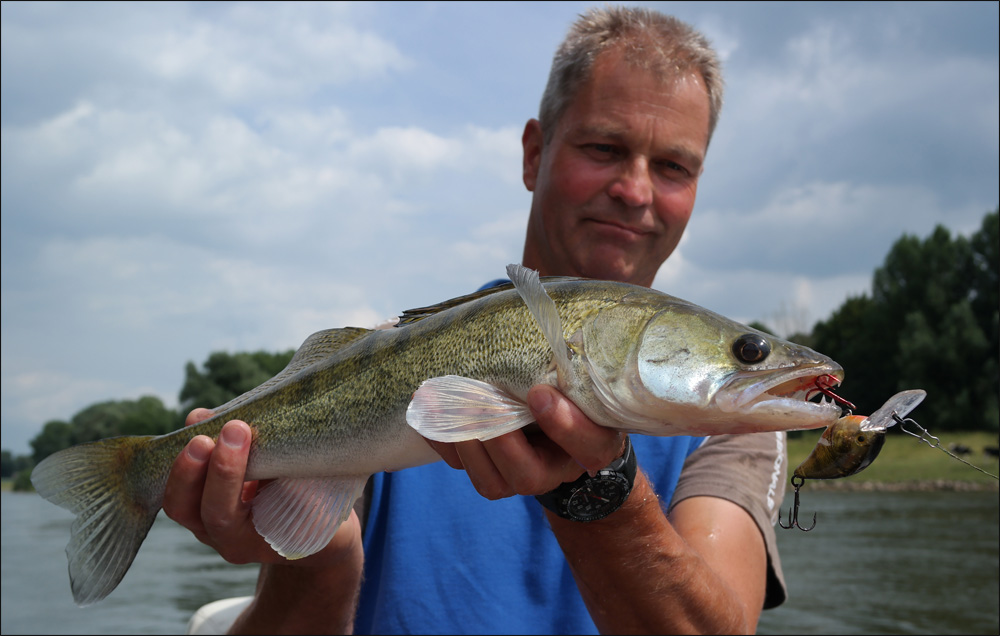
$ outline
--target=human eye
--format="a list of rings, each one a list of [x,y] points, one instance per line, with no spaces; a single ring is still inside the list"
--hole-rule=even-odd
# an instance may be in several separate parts
[[[595,143],[584,144],[584,151],[591,156],[598,159],[605,160],[613,159],[619,157],[622,153],[619,147],[613,144],[607,143]]]
[[[668,178],[674,179],[690,177],[693,173],[684,164],[671,160],[663,160],[658,162],[657,163],[661,174]]]

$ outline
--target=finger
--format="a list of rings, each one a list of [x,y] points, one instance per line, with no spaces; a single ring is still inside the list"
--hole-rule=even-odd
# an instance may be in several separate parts
[[[231,543],[235,535],[240,535],[248,520],[249,506],[243,499],[244,482],[251,439],[250,427],[242,421],[234,420],[226,424],[222,430],[208,466],[200,511],[201,518],[206,530],[216,548]]]
[[[454,443],[439,442],[424,438],[425,440],[442,458],[449,466],[455,469],[463,469],[462,462]]]
[[[621,454],[624,444],[624,436],[621,432],[595,424],[571,401],[554,388],[547,385],[538,385],[530,389],[527,397],[529,407],[534,415],[539,426],[548,437],[557,444],[583,468],[592,472],[605,467]]]
[[[474,487],[480,494],[488,499],[494,500],[512,496],[516,493],[506,481],[497,469],[491,457],[482,442],[473,440],[454,444],[455,450],[459,456],[460,461]]]
[[[207,538],[201,519],[202,494],[204,487],[209,463],[215,444],[211,438],[201,435],[193,438],[175,460],[168,477],[163,498],[163,509],[168,516],[194,533],[199,540],[206,542]]]
[[[563,449],[543,435],[536,436],[531,440],[520,430],[484,442],[483,445],[497,470],[504,480],[518,495],[535,495],[550,491],[562,483],[576,479],[582,472],[580,466]]]
[[[201,422],[211,417],[215,414],[212,410],[204,408],[196,408],[189,413],[185,420],[185,426],[190,426]]]

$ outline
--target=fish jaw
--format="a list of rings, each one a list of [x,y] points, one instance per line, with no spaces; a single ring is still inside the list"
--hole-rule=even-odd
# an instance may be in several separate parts
[[[817,380],[826,375],[836,380],[835,386],[843,380],[844,374],[842,367],[831,361],[830,362],[798,367],[736,373],[717,392],[713,401],[715,408],[723,414],[738,416],[740,422],[751,427],[748,432],[787,430],[803,430],[829,426],[841,417],[842,410],[834,401],[824,398],[819,402],[808,401],[809,394],[815,390]]]

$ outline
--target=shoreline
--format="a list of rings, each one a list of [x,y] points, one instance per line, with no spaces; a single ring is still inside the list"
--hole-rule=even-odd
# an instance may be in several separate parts
[[[939,491],[962,492],[1000,492],[1000,482],[941,480],[924,480],[893,482],[836,480],[807,480],[801,490],[854,492],[858,491],[873,492],[922,492]]]

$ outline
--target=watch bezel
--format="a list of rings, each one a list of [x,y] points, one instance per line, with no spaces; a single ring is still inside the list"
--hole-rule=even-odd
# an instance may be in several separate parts
[[[573,489],[565,500],[563,507],[568,517],[576,521],[586,522],[599,520],[609,515],[619,509],[627,499],[631,491],[632,486],[624,475],[613,470],[604,469],[592,478],[588,478],[584,483]],[[604,488],[612,484],[618,488],[614,500],[600,506],[593,512],[588,513],[580,512],[581,508],[573,500],[587,491],[593,491],[597,486]]]

